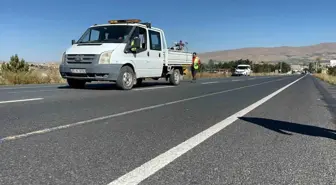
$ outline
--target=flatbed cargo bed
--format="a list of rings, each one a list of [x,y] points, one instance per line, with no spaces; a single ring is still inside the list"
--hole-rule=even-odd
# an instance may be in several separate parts
[[[192,54],[187,52],[177,51],[168,50],[168,57],[166,65],[191,65],[192,61]]]

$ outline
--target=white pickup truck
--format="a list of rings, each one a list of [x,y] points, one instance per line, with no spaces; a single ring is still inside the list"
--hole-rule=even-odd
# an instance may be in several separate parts
[[[183,77],[183,67],[192,64],[192,54],[187,52],[179,51],[172,51],[168,49],[164,31],[160,29],[152,27],[150,23],[143,23],[139,20],[114,20],[108,21],[108,24],[94,25],[88,28],[78,41],[72,40],[72,46],[63,53],[62,62],[59,69],[62,77],[66,79],[70,87],[77,88],[84,88],[87,82],[98,81],[108,81],[115,82],[120,89],[129,90],[136,84],[141,84],[145,78],[151,78],[157,80],[160,78],[164,78],[174,85],[178,85]]]

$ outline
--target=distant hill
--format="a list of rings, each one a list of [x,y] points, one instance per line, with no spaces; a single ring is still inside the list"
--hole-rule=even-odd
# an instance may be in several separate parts
[[[243,59],[248,59],[257,62],[263,61],[268,62],[272,62],[285,61],[291,63],[296,63],[309,62],[319,57],[323,60],[327,60],[336,59],[336,43],[321,43],[315,45],[296,47],[287,46],[277,47],[265,47],[243,48],[239,49],[218,51],[202,53],[199,53],[199,55],[204,62],[208,62],[211,59],[218,61],[227,61]]]

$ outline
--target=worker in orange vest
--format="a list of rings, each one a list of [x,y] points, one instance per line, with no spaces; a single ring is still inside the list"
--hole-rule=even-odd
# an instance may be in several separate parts
[[[197,69],[198,71],[201,64],[201,62],[199,58],[196,53],[195,51],[193,54],[191,68],[192,78],[192,82],[196,80],[196,75]]]

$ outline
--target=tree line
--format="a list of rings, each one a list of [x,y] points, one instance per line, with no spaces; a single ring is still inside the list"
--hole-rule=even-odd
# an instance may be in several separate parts
[[[276,72],[276,71],[284,73],[291,71],[291,67],[288,63],[284,62],[272,63],[264,63],[266,62],[255,63],[252,61],[248,59],[242,59],[238,60],[225,62],[220,62],[213,60],[208,60],[210,61],[206,64],[202,64],[200,70],[200,71],[205,72],[205,71],[210,72],[214,72],[220,70],[226,70],[230,72],[233,72],[238,65],[241,64],[247,64],[251,66],[253,72],[256,73],[261,73]],[[18,55],[15,55],[11,57],[9,62],[5,64],[5,63],[1,65],[1,69],[0,71],[5,72],[12,72],[16,73],[21,72],[29,72],[29,67],[27,62],[23,59],[19,59]],[[336,68],[335,70],[331,69],[333,70],[329,70],[331,74],[336,74]]]
[[[323,68],[326,69],[327,74],[329,75],[336,76],[336,66],[331,66],[323,67],[321,64],[321,57],[317,57],[315,62],[310,62],[309,64],[308,71],[312,73],[322,73]]]
[[[264,63],[266,62],[255,63],[252,61],[248,59],[243,59],[232,61],[217,61],[210,59],[208,63],[202,65],[200,70],[202,71],[213,72],[219,70],[227,70],[231,72],[233,72],[238,65],[241,64],[247,64],[251,66],[253,72],[256,73],[260,73],[275,72],[277,71],[282,73],[286,73],[290,71],[291,71],[291,65],[285,62],[271,63]]]

